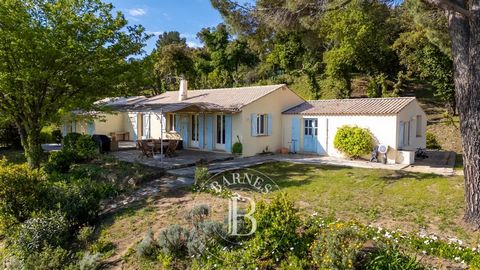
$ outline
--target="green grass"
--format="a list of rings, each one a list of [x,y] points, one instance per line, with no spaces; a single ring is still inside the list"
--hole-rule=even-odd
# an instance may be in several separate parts
[[[311,214],[316,212],[324,216],[348,220],[353,219],[366,223],[371,223],[393,229],[401,229],[409,231],[417,231],[424,230],[447,236],[455,236],[470,241],[476,241],[479,235],[464,227],[461,223],[464,203],[463,190],[463,178],[458,176],[452,177],[446,177],[429,174],[421,174],[396,171],[353,168],[344,168],[329,166],[318,166],[283,163],[276,163],[256,167],[255,169],[265,174],[278,184],[282,192],[286,192],[296,203],[304,214]]]

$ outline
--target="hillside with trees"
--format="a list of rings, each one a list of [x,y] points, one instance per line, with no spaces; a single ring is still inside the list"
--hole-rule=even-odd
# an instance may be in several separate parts
[[[151,95],[178,89],[178,77],[186,77],[192,89],[198,89],[284,83],[305,99],[320,99],[366,97],[417,96],[431,116],[429,129],[438,139],[445,149],[461,152],[461,147],[455,101],[453,77],[453,67],[450,38],[447,32],[447,18],[439,11],[419,0],[408,0],[398,5],[382,1],[334,1],[325,6],[325,12],[317,12],[297,1],[257,1],[255,5],[243,5],[231,0],[211,0],[212,5],[222,14],[224,22],[215,27],[201,29],[197,36],[204,45],[199,48],[188,47],[185,38],[181,38],[179,32],[165,32],[157,37],[156,49],[143,59],[133,61],[139,68],[131,94]]]

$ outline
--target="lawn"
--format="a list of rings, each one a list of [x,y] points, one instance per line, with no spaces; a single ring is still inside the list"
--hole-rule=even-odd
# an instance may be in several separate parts
[[[260,166],[255,168],[267,175],[278,184],[280,188],[296,201],[298,207],[306,214],[317,212],[321,215],[346,220],[354,219],[364,223],[369,223],[393,229],[401,229],[411,231],[422,231],[433,232],[448,237],[459,237],[465,240],[475,242],[479,235],[466,228],[461,220],[463,211],[464,200],[463,195],[463,176],[446,177],[429,174],[422,174],[397,171],[351,168],[344,168],[328,166],[317,166],[283,163],[276,163]]]
[[[444,238],[457,237],[470,244],[476,244],[479,238],[479,234],[468,229],[461,221],[463,208],[463,180],[461,176],[450,177],[383,170],[306,165],[285,163],[275,163],[258,166],[254,168],[268,176],[279,185],[281,192],[285,192],[294,201],[304,217],[314,213],[326,217],[332,217],[344,220],[354,220],[390,229],[399,229],[412,232],[434,233]],[[113,243],[116,248],[115,261],[123,256],[127,261],[132,259],[131,253],[136,244],[151,227],[155,233],[170,224],[185,224],[183,216],[192,203],[195,195],[188,190],[182,190],[172,193],[161,193],[156,196],[110,216],[101,225],[102,241]],[[200,195],[218,205],[225,205],[221,198],[208,194]],[[257,193],[253,197],[268,199],[275,194],[261,195]],[[134,267],[135,262],[128,261],[127,265]]]

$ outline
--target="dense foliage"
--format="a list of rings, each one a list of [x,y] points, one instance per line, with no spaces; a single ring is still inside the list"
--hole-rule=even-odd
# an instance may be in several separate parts
[[[13,121],[22,141],[26,156],[31,167],[39,167],[42,154],[40,143],[40,133],[43,127],[58,121],[61,114],[69,110],[82,108],[87,109],[92,108],[94,102],[103,97],[117,95],[129,84],[124,75],[132,67],[127,60],[131,56],[140,53],[146,37],[141,26],[128,26],[123,14],[112,11],[114,7],[99,0],[62,1],[24,0],[7,0],[0,5],[0,42],[2,46],[0,52],[0,110],[1,118]]]
[[[337,129],[334,139],[334,147],[349,157],[357,158],[367,154],[372,150],[373,144],[373,137],[370,131],[367,129],[355,126],[343,126]]]

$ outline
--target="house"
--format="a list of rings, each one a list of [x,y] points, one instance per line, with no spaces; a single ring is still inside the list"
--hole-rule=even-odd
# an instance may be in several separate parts
[[[333,141],[338,128],[345,125],[357,126],[370,129],[376,143],[388,145],[387,159],[389,163],[398,163],[409,164],[413,163],[414,151],[418,148],[426,148],[426,114],[414,97],[399,97],[395,98],[371,98],[324,100],[307,101],[283,112],[284,136],[284,146],[289,148],[296,152],[309,153],[339,157],[343,156],[334,146]]]
[[[137,97],[109,99],[101,101],[117,114],[104,114],[101,119],[88,123],[79,122],[66,124],[63,133],[74,132],[93,134],[122,134],[119,139],[131,140],[135,141],[139,139],[160,138],[162,131],[176,131],[183,139],[183,147],[211,151],[220,151],[231,152],[233,144],[238,141],[242,143],[243,149],[243,156],[251,156],[262,152],[279,150],[282,146],[282,112],[302,103],[304,100],[284,85],[255,86],[249,87],[200,90],[188,90],[186,81],[181,81],[180,91],[171,91],[148,98],[141,96]]]
[[[333,156],[342,156],[332,145],[337,129],[344,125],[355,125],[369,129],[378,143],[389,145],[388,163],[411,163],[413,152],[416,148],[425,147],[426,116],[414,97],[305,101],[284,85],[276,85],[200,90],[189,90],[186,81],[182,79],[179,91],[172,91],[148,98],[143,96],[107,99],[99,101],[112,110],[114,114],[101,114],[102,118],[89,123],[75,122],[64,125],[64,133],[73,132],[96,134],[115,135],[118,140],[128,140],[135,141],[141,139],[160,138],[164,132],[175,131],[182,137],[183,147],[208,151],[221,151],[230,153],[235,142],[241,142],[243,147],[243,156],[251,156],[264,152],[274,152],[286,148],[293,152]]]

